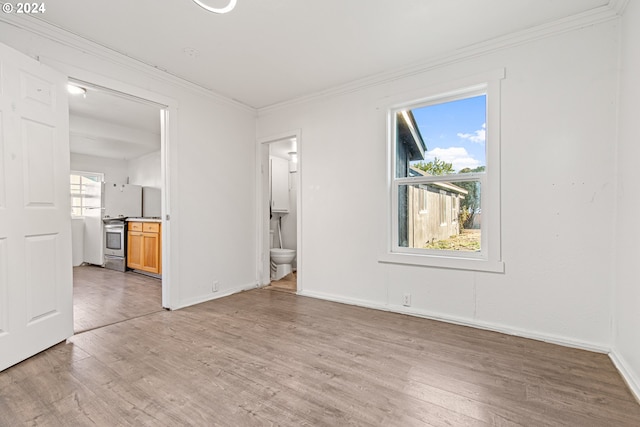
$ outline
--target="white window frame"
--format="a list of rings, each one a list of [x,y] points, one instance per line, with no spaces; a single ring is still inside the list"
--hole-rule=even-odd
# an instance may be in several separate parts
[[[501,251],[500,174],[500,83],[505,75],[505,69],[499,69],[481,75],[438,86],[424,92],[425,96],[389,105],[387,117],[388,199],[387,223],[388,227],[384,251],[379,258],[380,262],[386,263],[493,272],[504,272],[504,264]],[[486,95],[486,173],[457,174],[450,176],[396,178],[396,118],[399,111],[472,97],[479,95]],[[398,189],[400,185],[432,182],[445,181],[453,184],[463,181],[480,181],[481,191],[482,222],[481,229],[481,252],[453,251],[400,247],[398,243]]]
[[[80,192],[78,194],[74,194],[71,190],[71,183],[70,186],[70,207],[73,213],[73,208],[80,208],[81,212],[79,216],[87,215],[85,211],[87,208],[85,205],[84,200],[85,196],[84,189],[81,182]],[[93,177],[97,178],[99,182],[104,181],[104,174],[100,172],[92,172],[72,170],[70,172],[70,176],[73,175],[81,176],[82,178]],[[80,206],[73,206],[73,196],[80,198],[82,202]]]

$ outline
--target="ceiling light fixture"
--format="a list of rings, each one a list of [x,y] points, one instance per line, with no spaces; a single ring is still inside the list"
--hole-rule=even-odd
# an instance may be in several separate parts
[[[74,85],[75,84],[68,83],[67,85],[67,89],[70,94],[75,95],[82,95],[86,97],[86,89],[82,87]]]
[[[196,4],[205,9],[211,12],[219,14],[223,14],[229,12],[234,9],[235,5],[236,7],[237,0],[229,0],[229,2],[227,6],[222,8],[214,8],[203,3],[202,1],[198,0],[193,0]]]

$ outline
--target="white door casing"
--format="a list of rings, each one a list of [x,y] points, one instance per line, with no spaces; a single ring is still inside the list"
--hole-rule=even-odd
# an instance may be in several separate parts
[[[72,336],[73,329],[71,238],[69,180],[70,167],[69,162],[68,108],[66,89],[67,77],[0,43],[0,371]]]

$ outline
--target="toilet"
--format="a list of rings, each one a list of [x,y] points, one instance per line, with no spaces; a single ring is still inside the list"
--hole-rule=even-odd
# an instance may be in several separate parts
[[[271,240],[270,249],[271,271],[271,280],[279,280],[292,272],[292,263],[296,255],[296,249],[291,249],[273,248],[273,230],[270,230],[270,242]]]

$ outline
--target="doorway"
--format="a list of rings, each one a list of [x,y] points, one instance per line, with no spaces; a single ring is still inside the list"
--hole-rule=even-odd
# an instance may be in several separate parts
[[[300,209],[301,205],[300,192],[300,139],[299,132],[293,132],[287,135],[263,141],[259,144],[260,172],[261,181],[259,185],[261,195],[260,199],[259,222],[261,247],[259,269],[260,284],[269,289],[288,292],[299,292],[302,288],[301,284]]]
[[[145,256],[153,261],[153,268],[132,269],[128,261],[131,257],[129,243],[131,224],[141,224],[150,229],[143,231],[158,242],[167,241],[160,237],[167,232],[163,214],[166,195],[164,158],[166,147],[167,106],[126,93],[70,78],[69,83],[77,92],[69,94],[69,116],[72,211],[74,274],[74,329],[76,333],[104,326],[162,310],[166,288],[165,277],[161,268],[163,259],[167,259],[168,245],[158,246],[156,251]],[[109,208],[105,182],[135,193],[135,197],[127,202],[128,207],[123,223],[124,233],[123,247],[117,263],[111,253],[106,256],[104,215]],[[101,177],[102,182],[92,182],[92,177]],[[136,237],[144,238],[142,228]],[[78,229],[82,230],[82,236],[78,237]]]

